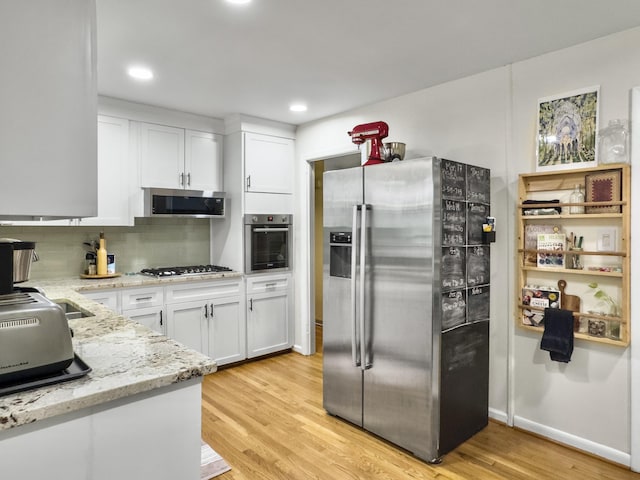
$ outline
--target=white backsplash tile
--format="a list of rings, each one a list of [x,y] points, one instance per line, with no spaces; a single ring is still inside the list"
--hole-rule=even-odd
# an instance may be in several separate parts
[[[116,257],[116,271],[120,273],[138,272],[143,268],[157,266],[172,266],[210,263],[210,233],[208,220],[194,219],[137,219],[135,227],[76,227],[4,226],[0,227],[0,236],[35,242],[40,261],[32,263],[30,279],[34,280],[52,278],[77,276],[83,273],[85,252],[84,243],[98,238],[100,231],[104,231],[108,253],[114,253]]]

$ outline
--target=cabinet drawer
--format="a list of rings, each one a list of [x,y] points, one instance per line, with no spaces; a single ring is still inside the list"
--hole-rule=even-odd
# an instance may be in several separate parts
[[[247,277],[247,294],[255,294],[271,292],[289,290],[291,283],[291,274],[283,274],[281,275],[272,275],[261,277]]]
[[[178,285],[168,286],[166,289],[166,303],[168,304],[228,297],[241,295],[242,291],[242,286],[241,281],[234,281],[193,282]]]
[[[145,288],[127,289],[122,291],[121,306],[123,311],[131,309],[158,306],[163,305],[164,301],[163,291],[162,287],[149,287]]]
[[[115,312],[120,313],[120,291],[106,290],[104,291],[99,291],[88,293],[81,293],[86,297],[94,301],[107,307]]]

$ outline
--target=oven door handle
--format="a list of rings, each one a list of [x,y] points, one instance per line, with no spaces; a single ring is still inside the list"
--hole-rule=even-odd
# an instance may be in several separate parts
[[[257,228],[252,228],[252,231],[258,233],[262,233],[281,232],[288,232],[290,228],[286,227],[259,227]]]

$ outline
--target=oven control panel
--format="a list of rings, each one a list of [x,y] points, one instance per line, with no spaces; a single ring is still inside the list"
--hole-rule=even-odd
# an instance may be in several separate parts
[[[244,221],[245,225],[251,224],[256,225],[290,225],[292,222],[292,215],[288,214],[274,214],[270,215],[260,214],[246,214]]]

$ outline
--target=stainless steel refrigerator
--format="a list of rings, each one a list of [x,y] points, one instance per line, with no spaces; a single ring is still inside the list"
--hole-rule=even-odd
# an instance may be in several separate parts
[[[324,201],[323,402],[327,411],[414,453],[417,457],[433,462],[486,426],[488,418],[489,268],[490,247],[482,226],[490,212],[490,173],[488,169],[433,157],[325,172],[323,178]]]

